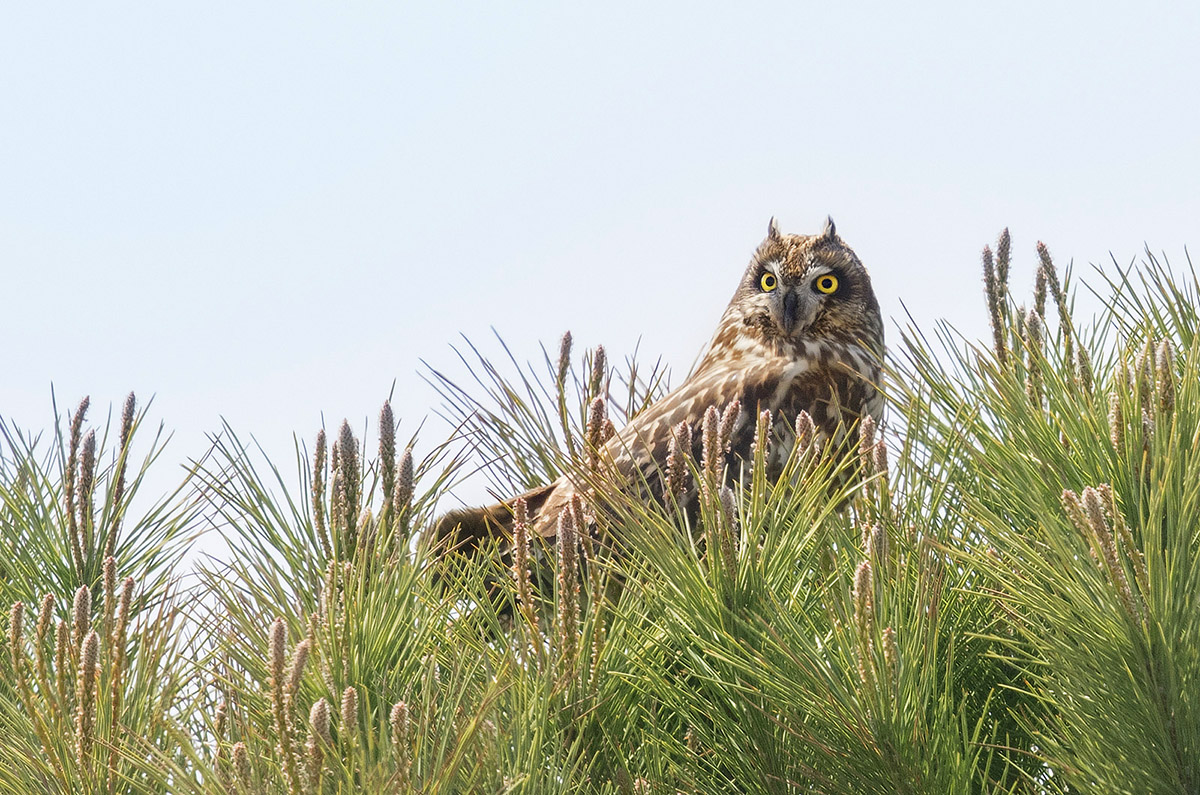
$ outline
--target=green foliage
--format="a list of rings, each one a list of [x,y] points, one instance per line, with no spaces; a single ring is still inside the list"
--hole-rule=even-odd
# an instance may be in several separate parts
[[[1003,328],[1013,353],[1006,368],[977,347],[948,345],[957,373],[952,376],[909,336],[900,381],[928,389],[929,419],[922,427],[931,458],[947,464],[943,476],[965,533],[955,552],[962,565],[975,571],[1005,617],[995,636],[1000,652],[1022,673],[1017,687],[1029,704],[1019,715],[1047,768],[1027,771],[1033,783],[1053,791],[1192,792],[1200,785],[1200,722],[1196,696],[1200,678],[1200,528],[1196,525],[1200,386],[1197,370],[1197,287],[1193,270],[1185,282],[1151,256],[1140,271],[1138,286],[1125,271],[1105,280],[1111,292],[1105,311],[1074,348],[1091,356],[1067,358],[1070,324],[1060,324],[1056,346],[1039,347],[1024,328]],[[1029,389],[1035,371],[1043,384],[1040,391]],[[1114,329],[1121,337],[1105,344]]]
[[[0,454],[0,593],[12,608],[2,620],[7,641],[0,665],[0,792],[168,792],[160,761],[183,752],[185,739],[175,729],[175,713],[189,708],[194,689],[188,680],[192,630],[185,626],[173,578],[197,513],[184,499],[184,486],[139,516],[126,516],[144,476],[161,451],[161,431],[132,477],[128,476],[132,445],[141,422],[132,393],[126,401],[111,463],[103,464],[109,449],[107,429],[98,444],[93,431],[84,436],[85,398],[48,456],[38,453],[39,442],[0,421],[4,447]]]
[[[736,493],[704,461],[676,458],[672,477],[694,480],[703,495],[698,515],[640,500],[638,488],[614,491],[594,452],[610,430],[664,393],[665,372],[610,365],[602,349],[586,352],[577,370],[569,337],[536,368],[495,364],[473,345],[463,357],[474,387],[433,372],[457,436],[416,461],[413,437],[398,451],[395,420],[385,403],[374,455],[345,423],[331,442],[321,431],[311,455],[298,443],[294,478],[226,426],[181,489],[137,520],[126,518],[131,495],[162,448],[157,439],[131,479],[124,474],[139,421],[130,402],[114,445],[87,440],[82,406],[47,456],[36,440],[2,423],[0,596],[15,607],[0,618],[7,642],[0,661],[0,791],[251,793],[449,792],[772,793],[1196,792],[1200,779],[1200,475],[1199,285],[1150,256],[1138,271],[1099,272],[1104,310],[1088,324],[1073,312],[1071,275],[1060,278],[1044,245],[1029,311],[1010,294],[1008,234],[983,260],[991,341],[974,345],[941,326],[933,342],[911,327],[892,351],[887,425],[862,424],[857,451],[840,458],[801,437],[776,482],[765,477],[766,428]],[[422,534],[466,461],[451,451],[465,442],[496,490],[510,494],[566,472],[607,497],[577,501],[561,516],[559,544],[531,539],[519,507],[514,539],[501,539],[470,557],[434,554]],[[182,542],[206,528],[224,538],[229,552],[199,565],[197,584],[184,592],[179,583]]]

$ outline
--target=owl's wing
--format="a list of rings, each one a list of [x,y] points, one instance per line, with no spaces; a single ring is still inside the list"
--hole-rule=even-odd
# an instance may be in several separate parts
[[[482,543],[494,538],[511,536],[514,518],[513,507],[517,499],[524,499],[531,516],[538,515],[554,492],[564,482],[561,478],[551,483],[537,487],[507,500],[489,506],[451,510],[440,517],[432,531],[433,542],[445,551],[454,550],[469,554],[475,551]]]
[[[733,399],[742,399],[748,383],[760,376],[756,368],[711,367],[695,373],[678,387],[635,417],[606,444],[605,453],[625,479],[636,477],[639,469],[642,477],[656,485],[666,461],[673,430],[680,422],[687,422],[695,431],[701,424],[706,411],[711,405],[721,412]],[[692,434],[699,444],[699,434]]]

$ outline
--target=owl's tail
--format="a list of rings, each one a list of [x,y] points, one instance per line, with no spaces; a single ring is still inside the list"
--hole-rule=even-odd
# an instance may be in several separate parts
[[[469,555],[476,553],[480,547],[495,539],[512,539],[514,516],[513,505],[517,499],[524,499],[531,519],[537,515],[557,484],[551,483],[534,489],[504,501],[485,507],[456,509],[448,512],[440,517],[432,528],[432,540],[439,554],[454,552]]]

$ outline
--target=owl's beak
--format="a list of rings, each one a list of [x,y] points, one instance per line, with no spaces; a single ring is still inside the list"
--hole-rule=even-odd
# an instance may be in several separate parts
[[[797,315],[798,298],[794,291],[788,290],[783,299],[783,321],[782,326],[784,333],[790,335],[794,327]]]
[[[782,297],[782,312],[777,318],[785,335],[790,336],[796,332],[806,329],[813,321],[815,317],[818,303],[808,291],[788,290]]]

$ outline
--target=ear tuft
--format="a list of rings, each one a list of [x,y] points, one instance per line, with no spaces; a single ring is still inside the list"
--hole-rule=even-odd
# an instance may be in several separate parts
[[[767,233],[767,238],[770,240],[779,240],[781,237],[776,217],[772,216],[769,221]]]
[[[836,227],[834,222],[831,216],[827,216],[822,233],[822,237],[832,239],[837,236]]]

